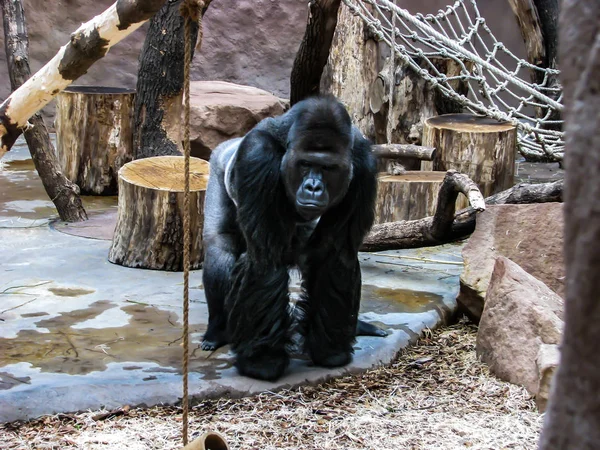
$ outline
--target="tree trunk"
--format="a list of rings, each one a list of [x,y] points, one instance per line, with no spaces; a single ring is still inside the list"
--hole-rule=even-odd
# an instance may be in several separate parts
[[[184,158],[180,156],[160,156],[133,161],[123,166],[119,172],[119,182],[118,217],[112,244],[108,258],[111,262],[128,267],[175,271],[183,271],[183,216]],[[203,258],[202,237],[204,201],[209,169],[208,162],[197,158],[190,158],[190,230],[191,234],[190,269],[200,269]]]
[[[184,53],[184,20],[180,12],[182,0],[165,3],[162,9],[152,18],[140,56],[136,95],[133,144],[134,150],[134,159],[164,155],[179,155],[183,153],[182,145],[181,122],[183,87]],[[196,42],[198,34],[198,24],[192,21],[192,42]],[[201,13],[204,14],[208,8],[210,1],[206,1]]]
[[[526,47],[527,61],[541,68],[557,69],[558,20],[559,8],[559,0],[508,0],[516,18]],[[547,87],[556,88],[560,86],[559,76],[555,74],[549,74],[547,80],[544,79],[547,74],[538,70],[531,70],[531,78],[534,83]],[[549,91],[543,92],[553,99],[558,100],[561,92]],[[536,117],[540,118],[545,116],[547,110],[535,107]],[[561,130],[561,124],[545,124],[543,128]],[[554,120],[560,120],[561,116],[559,111],[554,111],[549,119]],[[533,159],[526,154],[528,161]]]
[[[57,96],[55,125],[56,130],[58,157],[65,175],[71,180],[77,183],[83,193],[93,195],[115,195],[117,191],[118,171],[126,163],[132,160],[132,126],[134,91],[126,89],[89,86],[71,86]]]
[[[306,30],[293,64],[290,81],[290,104],[293,105],[299,101],[310,96],[320,94],[320,82],[324,67],[328,59],[332,42],[338,19],[338,12],[341,0],[310,0],[308,4],[309,12]]]
[[[375,141],[379,143],[386,142],[389,127],[391,142],[422,145],[423,126],[426,119],[439,115],[462,112],[462,106],[455,101],[447,98],[436,89],[406,63],[395,59],[395,70],[393,78],[390,68],[391,60],[389,58],[371,87],[369,99],[370,109],[374,116],[375,130]],[[458,77],[461,72],[461,66],[455,61],[449,58],[432,57],[428,60],[434,65],[437,71],[450,77]],[[461,95],[467,95],[468,87],[466,82],[458,80],[449,81],[450,86]],[[389,121],[389,110],[390,106],[389,93],[391,83],[394,83],[392,104],[391,125]],[[432,72],[434,71],[423,57],[419,62],[422,69]],[[466,69],[471,70],[473,63],[465,62]]]
[[[433,217],[427,217],[419,220],[401,221],[374,225],[370,233],[365,239],[361,251],[374,251],[421,247],[439,245],[464,238],[471,234],[475,229],[477,209],[470,207],[456,213],[450,228],[446,226],[445,232],[435,237],[431,231],[433,224]],[[485,199],[485,204],[518,204],[552,202],[562,202],[563,194],[563,180],[542,184],[527,184],[523,183]]]
[[[0,105],[0,158],[10,149],[25,127],[29,118],[41,109],[74,80],[86,73],[89,68],[106,54],[111,46],[123,39],[136,30],[160,8],[165,0],[117,0],[114,4],[101,14],[81,26],[71,37],[70,42],[62,47],[55,57],[14,92]]]
[[[563,0],[560,24],[560,58],[562,67],[561,78],[564,86],[566,150],[565,155],[568,167],[566,172],[565,237],[566,286],[565,325],[561,350],[561,361],[555,377],[540,443],[541,450],[571,450],[596,449],[600,440],[600,361],[598,357],[598,344],[600,340],[600,223],[598,217],[598,199],[600,191],[600,87],[600,3],[596,0]]]
[[[379,177],[375,214],[375,223],[379,224],[388,222],[414,220],[433,215],[435,211],[439,191],[445,176],[444,172],[409,171],[399,175],[384,175]]]
[[[322,73],[320,91],[330,93],[342,101],[347,108],[354,124],[369,138],[373,138],[374,134],[373,118],[369,113],[368,95],[370,87],[377,76],[378,72],[379,51],[377,42],[369,36],[365,24],[360,18],[355,16],[346,5],[342,5],[338,12],[337,25],[330,47],[328,48],[329,58]],[[369,5],[364,5],[368,8],[373,8]]]
[[[36,169],[48,195],[56,207],[61,220],[68,222],[76,222],[87,220],[87,215],[79,196],[79,188],[65,177],[61,172],[50,137],[42,116],[38,113],[33,116],[31,120],[32,127],[26,130],[24,134]],[[12,91],[18,89],[31,75],[28,59],[29,40],[26,25],[24,11],[20,0],[2,0],[2,6],[4,25],[5,44],[8,68]]]
[[[457,170],[469,176],[479,187],[485,197],[511,187],[514,183],[514,168],[516,151],[517,133],[516,128],[513,124],[499,122],[493,119],[467,114],[450,114],[430,118],[425,121],[423,140],[425,145],[436,148],[435,159],[431,162],[424,161],[421,166],[423,170],[445,171],[451,169]],[[462,198],[457,205],[459,209],[468,206]]]

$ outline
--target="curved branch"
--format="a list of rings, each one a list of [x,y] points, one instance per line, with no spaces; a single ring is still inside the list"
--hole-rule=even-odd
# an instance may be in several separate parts
[[[440,189],[440,197],[442,188],[446,190],[456,189],[468,196],[471,192],[470,201],[473,206],[454,213],[456,195],[445,194],[445,200],[439,200],[436,212],[438,223],[434,229],[435,216],[416,220],[385,223],[375,225],[364,241],[361,250],[369,252],[405,248],[414,248],[444,244],[464,238],[471,234],[475,228],[477,211],[481,211],[481,201],[476,191],[472,191],[469,183],[463,184],[462,177],[451,176],[448,181],[444,180],[445,184]],[[564,181],[560,180],[555,182],[540,184],[520,184],[485,199],[485,204],[489,205],[500,204],[523,204],[553,202],[562,202]],[[451,202],[452,205],[444,206],[444,202]],[[454,217],[450,222],[450,209]]]

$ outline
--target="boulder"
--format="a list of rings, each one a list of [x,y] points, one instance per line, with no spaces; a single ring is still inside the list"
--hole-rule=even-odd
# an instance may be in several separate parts
[[[507,257],[519,265],[526,271],[543,282],[555,292],[564,298],[565,286],[565,270],[563,254],[563,246],[564,224],[562,203],[543,203],[539,204],[507,205],[489,205],[484,213],[478,214],[476,229],[463,249],[464,270],[460,278],[460,290],[457,300],[460,308],[472,321],[479,322],[485,298],[496,257],[500,255]]]
[[[502,379],[525,387],[532,394],[540,398],[539,406],[545,407],[551,379],[557,363],[556,351],[561,340],[564,303],[562,299],[542,282],[529,274],[515,263],[505,257],[499,256],[496,261],[487,293],[485,305],[479,326],[476,347],[477,354],[489,367],[491,372]]]
[[[257,88],[218,81],[193,81],[190,86],[190,103],[191,107],[190,124],[191,155],[203,159],[208,159],[212,150],[220,143],[226,140],[244,135],[260,121],[265,118],[280,115],[285,111],[286,102],[267,92]]]

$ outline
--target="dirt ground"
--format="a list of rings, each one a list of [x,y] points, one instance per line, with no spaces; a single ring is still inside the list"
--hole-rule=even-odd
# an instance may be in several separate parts
[[[533,400],[523,388],[503,382],[490,375],[485,365],[477,360],[475,352],[476,327],[463,321],[458,324],[428,333],[413,346],[403,351],[391,366],[371,370],[361,375],[348,376],[317,386],[309,386],[275,393],[267,392],[254,397],[205,401],[194,407],[190,414],[190,438],[209,430],[217,430],[226,437],[231,449],[473,449],[535,449],[543,418],[537,411]],[[0,425],[0,449],[175,449],[181,447],[181,410],[173,407],[156,407],[151,409],[125,408],[113,411],[96,411],[70,415],[63,414],[41,418],[30,422]]]

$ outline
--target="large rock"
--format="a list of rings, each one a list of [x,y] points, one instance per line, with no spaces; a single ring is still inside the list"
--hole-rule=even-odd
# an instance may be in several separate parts
[[[248,86],[243,86],[221,81],[196,81],[191,83],[190,92],[191,115],[190,120],[190,135],[192,155],[204,159],[208,159],[210,153],[219,143],[232,138],[242,136],[255,126],[262,119],[279,115],[283,113],[285,108],[285,103],[277,97],[263,90]]]
[[[505,257],[498,256],[489,285],[485,306],[479,326],[476,348],[477,355],[489,365],[491,372],[504,380],[526,387],[529,392],[539,398],[538,405],[544,409],[547,400],[551,379],[558,361],[556,353],[557,347],[560,342],[563,326],[563,300],[543,283],[526,272],[516,264]]]
[[[563,253],[563,234],[564,224],[562,203],[544,203],[525,205],[491,205],[477,217],[476,229],[463,249],[464,270],[460,278],[460,291],[457,300],[462,311],[468,315],[475,322],[479,321],[496,257],[500,255],[507,257],[522,267],[525,271],[539,279],[563,298],[565,290],[565,271]]]

